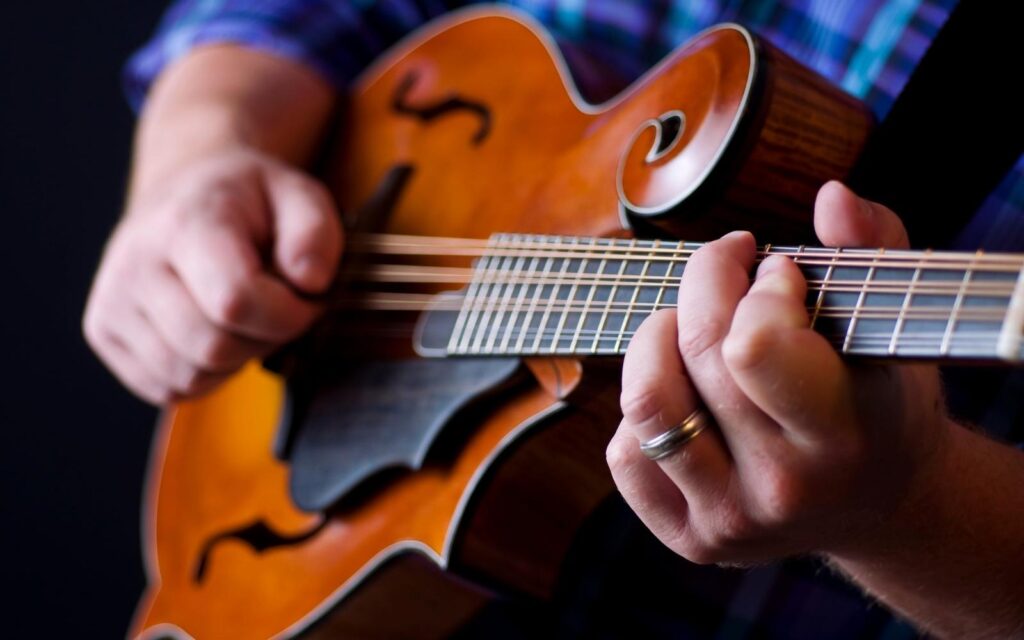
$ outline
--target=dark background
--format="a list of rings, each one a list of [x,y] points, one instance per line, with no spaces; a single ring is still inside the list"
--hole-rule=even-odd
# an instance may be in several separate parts
[[[0,507],[2,534],[0,574],[5,592],[0,619],[6,637],[123,637],[144,582],[140,551],[139,512],[142,481],[156,412],[127,394],[93,357],[81,337],[80,318],[88,287],[106,237],[119,216],[129,157],[133,116],[121,95],[119,73],[124,60],[154,29],[165,2],[158,0],[41,1],[6,2],[0,14],[0,202],[2,250],[3,395],[0,399]]]

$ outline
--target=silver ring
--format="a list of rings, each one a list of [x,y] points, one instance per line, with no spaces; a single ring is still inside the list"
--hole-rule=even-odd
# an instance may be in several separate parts
[[[640,444],[640,448],[643,454],[651,460],[659,460],[675,452],[698,435],[713,422],[709,413],[704,408],[698,408],[677,425],[657,436]]]

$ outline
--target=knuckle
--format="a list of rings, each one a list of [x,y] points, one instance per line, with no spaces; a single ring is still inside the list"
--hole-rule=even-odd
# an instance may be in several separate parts
[[[176,397],[173,391],[168,387],[164,385],[155,385],[150,387],[136,390],[137,395],[149,402],[155,405],[165,405],[171,403]]]
[[[248,315],[250,306],[246,288],[241,283],[233,282],[225,282],[214,289],[211,295],[210,306],[211,319],[217,324],[223,326],[235,326],[243,322]]]
[[[201,367],[208,370],[218,370],[226,368],[233,364],[231,360],[231,346],[229,340],[222,332],[212,332],[196,341],[196,350],[194,356],[196,363]]]
[[[200,372],[197,368],[183,364],[178,370],[173,387],[174,391],[186,395],[190,395],[200,383],[202,377]]]
[[[798,519],[804,508],[806,501],[806,490],[805,486],[796,475],[780,468],[771,468],[765,470],[762,478],[759,499],[760,506],[758,518],[762,526],[768,529],[780,529]]]
[[[82,332],[86,341],[94,350],[98,350],[105,343],[104,336],[104,332],[102,319],[99,313],[93,305],[89,305],[82,319]]]
[[[746,544],[755,539],[759,534],[759,527],[746,511],[738,506],[734,505],[723,510],[713,529],[709,533],[706,543],[708,554],[716,559],[728,556],[730,551]]]
[[[622,437],[617,435],[610,440],[605,452],[606,462],[610,470],[615,474],[622,472],[627,468],[632,457],[632,449],[636,447],[635,442],[630,442],[630,438]]]
[[[735,371],[755,369],[768,359],[775,333],[764,327],[753,327],[738,325],[731,330],[722,341],[722,357],[728,367]]]
[[[325,210],[332,205],[333,199],[330,192],[322,182],[302,173],[297,173],[297,179],[300,187],[306,191],[310,198],[314,200],[318,206]]]
[[[653,378],[640,378],[630,382],[623,387],[620,398],[620,407],[626,421],[635,424],[643,423],[658,417],[665,406],[659,381]]]
[[[694,564],[703,565],[710,565],[723,561],[723,556],[719,549],[710,544],[699,541],[693,541],[686,544],[677,545],[674,549],[682,556]]]
[[[719,343],[728,330],[728,326],[723,320],[707,318],[699,320],[687,320],[685,313],[679,329],[678,342],[679,350],[684,357],[699,359]]]
[[[243,190],[235,181],[224,178],[219,178],[204,185],[198,192],[198,207],[192,211],[200,210],[205,213],[214,212],[224,213],[237,211],[247,205],[249,200]]]
[[[700,531],[699,522],[692,522],[686,527],[677,527],[670,538],[662,541],[677,553],[695,564],[708,565],[722,561],[725,557],[721,549],[710,536]]]

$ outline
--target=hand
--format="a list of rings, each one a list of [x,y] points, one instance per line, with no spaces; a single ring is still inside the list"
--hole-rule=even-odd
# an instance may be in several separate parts
[[[212,157],[172,177],[163,188],[138,197],[114,233],[106,249],[86,307],[82,328],[90,345],[113,372],[130,390],[151,403],[162,404],[209,391],[251,358],[264,355],[305,331],[322,309],[301,295],[324,292],[334,277],[343,241],[340,224],[330,195],[318,182],[293,168],[258,152],[237,151]]]
[[[825,338],[810,329],[805,303],[806,283],[798,268],[786,257],[770,257],[759,266],[753,286],[749,279],[755,256],[755,241],[748,232],[735,232],[698,250],[690,259],[680,286],[678,310],[665,310],[648,318],[631,342],[624,362],[622,404],[624,418],[608,449],[608,461],[618,489],[647,526],[670,548],[694,562],[753,562],[804,552],[827,552],[858,544],[859,539],[877,534],[879,526],[928,471],[948,439],[949,419],[945,416],[937,370],[930,366],[874,366],[844,362]],[[815,227],[822,242],[830,246],[906,247],[906,232],[892,211],[860,199],[839,183],[829,183],[820,190],[815,209]],[[716,422],[673,454],[654,463],[643,456],[637,445],[671,428],[703,404]]]

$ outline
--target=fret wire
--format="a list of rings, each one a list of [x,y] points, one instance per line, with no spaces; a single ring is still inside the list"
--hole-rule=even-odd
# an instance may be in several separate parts
[[[592,354],[597,352],[600,339],[600,334],[605,328],[609,314],[620,285],[621,279],[629,262],[628,260],[622,259],[619,269],[613,282],[612,282],[606,306],[602,313],[591,349]],[[637,240],[634,238],[629,241],[631,249],[636,246]]]
[[[535,289],[533,298],[530,302],[520,335],[517,340],[515,350],[519,352],[523,352],[526,336],[539,304],[541,294],[545,285],[541,284],[537,284]],[[544,274],[549,274],[554,262],[554,258],[548,257],[545,263]],[[543,243],[543,240],[538,241]]]
[[[500,299],[501,288],[504,281],[503,276],[507,271],[509,261],[513,258],[509,255],[502,256],[496,261],[492,262],[492,268],[488,273],[493,274],[489,279],[487,288],[483,289],[484,303],[481,309],[474,327],[467,353],[479,354],[490,325],[489,321],[496,305]]]
[[[521,272],[523,263],[526,259],[520,255],[515,261],[508,272],[507,284],[505,286],[504,292],[501,296],[501,300],[498,304],[486,344],[483,348],[489,352],[493,352],[497,338],[501,331],[503,321],[510,302],[511,298],[515,291],[517,284],[515,280],[515,275],[517,271]]]
[[[581,258],[580,264],[571,285],[566,299],[570,306],[575,301],[575,297],[578,290],[578,284],[584,274],[588,262],[588,258]],[[568,312],[563,310],[559,315],[559,319],[550,349],[551,354],[557,351],[560,338],[568,319]],[[595,241],[591,238],[591,242]]]
[[[997,333],[993,332],[956,335],[950,341],[955,344],[972,344],[992,348],[992,339]],[[885,331],[876,333],[858,335],[851,343],[851,345],[870,344],[884,349],[888,345],[890,338],[890,332]],[[909,334],[908,339],[912,339],[919,344],[929,344],[937,346],[942,342],[942,334],[938,332],[915,336]],[[838,347],[845,338],[845,331],[823,335]],[[618,331],[606,331],[599,335],[605,340],[619,335]],[[628,338],[635,335],[636,331],[627,331],[623,337]],[[542,332],[545,336],[553,335],[554,329],[549,329]],[[597,332],[588,329],[583,331],[583,335],[593,335]],[[537,331],[529,331],[529,335],[535,335]],[[572,353],[582,353],[581,349]]]
[[[539,327],[546,328],[553,309],[554,302],[557,300],[557,295],[561,285],[560,283],[556,283],[553,287],[553,289],[544,312]],[[567,274],[570,258],[564,258],[562,266],[559,272],[559,281]],[[540,334],[538,334],[538,340],[533,344],[533,352],[539,352],[540,346]]]
[[[822,286],[819,291],[815,305],[813,314],[810,321],[810,326],[813,328],[818,320],[825,297],[826,289],[835,269],[835,259],[843,249],[835,248],[832,262],[828,267],[825,275],[822,281]]]
[[[505,333],[499,349],[499,353],[507,353],[510,340],[515,332],[517,322],[522,308],[523,302],[529,290],[530,284],[521,285],[519,293],[516,297],[516,300],[512,310],[512,320]],[[529,268],[531,271],[537,268],[538,257],[532,257]],[[533,285],[536,287],[542,286],[540,285]]]
[[[599,252],[540,249],[532,246],[528,251],[504,247],[487,252],[490,256],[503,257],[507,255],[531,257],[537,253],[541,257],[559,257],[582,258],[618,257],[639,259],[647,257],[647,253],[643,252],[628,251],[609,246],[608,250]],[[928,263],[921,261],[921,252],[915,252],[900,256],[888,251],[886,258],[887,262],[878,264],[879,267],[912,268],[918,265],[938,268],[963,269],[964,258],[958,254],[951,254],[948,258],[937,252],[931,252],[933,257]],[[994,271],[1005,270],[1015,274],[1021,265],[1021,258],[1016,254],[1005,254],[1005,257],[993,261],[985,266],[985,270]],[[845,262],[840,266],[866,266],[872,263],[867,250],[855,250],[847,249],[844,253]],[[665,252],[665,256],[650,256],[650,262],[657,262],[686,258],[697,249],[687,249],[669,252]],[[823,265],[828,264],[829,258],[812,257],[809,251],[821,252],[819,248],[807,247],[801,263]],[[771,255],[780,255],[793,258],[797,257],[797,247],[789,248],[773,247]],[[763,250],[759,250],[756,258],[759,262],[767,256]]]
[[[570,352],[575,352],[582,331],[591,306],[599,285],[593,284],[590,287],[589,293],[584,303],[576,329],[573,334],[573,337],[569,347]],[[603,273],[607,263],[607,259],[603,258],[599,263],[597,269],[597,273]]]
[[[986,268],[993,263],[1003,263],[1010,267],[1016,272],[1021,267],[1021,258],[1016,254],[1007,254],[989,253],[984,256],[982,262],[986,263]],[[409,246],[442,246],[447,247],[449,243],[461,243],[466,246],[467,239],[408,236],[416,240],[424,240],[419,244],[413,244]],[[906,259],[911,260],[918,259],[919,252],[906,250],[902,251],[891,251],[887,254],[889,259]],[[948,251],[944,252],[931,252],[934,258],[958,262],[963,260],[963,255],[957,252]],[[662,253],[692,253],[695,249],[679,250],[686,243],[678,242],[673,244],[669,244],[663,249],[658,250]],[[616,240],[617,244],[611,245],[610,249],[628,252],[628,248],[624,245],[622,240]],[[849,250],[846,254],[853,255],[874,253],[869,248],[859,250]],[[788,247],[776,247],[775,251],[779,254],[786,255],[794,250]],[[552,243],[549,245],[557,250],[567,248],[571,250],[573,245]],[[807,247],[808,252],[825,253],[829,249],[814,247]],[[475,247],[483,248],[482,242],[469,240],[469,244]],[[507,241],[505,247],[514,249],[517,245]],[[357,243],[361,237],[357,237],[350,240],[350,246]],[[554,236],[548,236],[560,240],[564,237]],[[650,252],[641,252],[636,255],[646,255]],[[371,241],[370,246],[375,246]]]
[[[999,334],[994,328],[993,330],[988,332],[971,332],[956,334],[950,339],[954,343],[972,343],[982,346],[991,347],[993,337]],[[880,331],[871,333],[861,333],[854,338],[850,345],[869,344],[886,347],[891,339],[891,333],[887,331]],[[921,343],[939,345],[943,338],[943,332],[924,332],[916,334],[904,334],[905,340],[914,341]],[[619,331],[608,331],[600,332],[590,329],[584,329],[581,334],[588,335],[598,334],[604,339],[610,339],[619,335]],[[845,339],[846,331],[840,331],[829,334],[822,334],[826,338],[835,343],[837,348]],[[555,330],[550,328],[542,332],[545,336],[553,334]],[[636,331],[627,331],[623,335],[627,338],[635,335]],[[532,330],[528,334],[535,335],[538,331]],[[581,353],[581,350],[573,353]]]
[[[1010,299],[997,343],[997,354],[1000,358],[1012,362],[1018,362],[1024,359],[1024,264],[1017,278],[1013,293]]]
[[[920,278],[922,270],[919,266],[915,270],[909,285],[904,296],[899,312],[893,334],[888,347],[888,353],[891,355],[895,354],[898,347],[901,332],[906,321],[906,315],[910,308],[915,293],[914,288]]]
[[[484,277],[474,277],[472,268],[458,271],[465,271],[465,275],[449,273],[438,268],[433,271],[416,270],[423,268],[409,267],[407,271],[377,271],[370,275],[384,276],[371,281],[379,282],[418,283],[464,283],[474,280],[481,284],[490,282]],[[1015,288],[1014,282],[1003,280],[982,281],[972,280],[967,290],[968,295],[1011,296]],[[811,278],[807,280],[810,291],[816,291],[825,286],[829,291],[846,292],[859,292],[864,286],[863,281],[839,280],[824,281]],[[513,278],[508,274],[499,274],[493,282],[524,284],[542,283],[551,284],[557,282],[544,274],[533,271],[526,271]],[[954,295],[960,288],[959,281],[936,280],[919,282],[918,293],[947,294]],[[677,286],[680,278],[663,276],[647,276],[641,281],[638,276],[628,276],[628,281],[643,287]],[[884,281],[872,281],[867,291],[882,293],[905,293],[905,281],[900,280]],[[616,279],[610,274],[592,274],[586,274],[593,280],[585,281],[577,277],[562,283],[578,282],[584,284],[610,282]],[[678,260],[665,262],[678,264]]]
[[[476,313],[474,302],[479,291],[481,284],[474,280],[468,286],[462,309],[457,319],[448,347],[449,352],[459,353],[463,351],[464,346],[463,341],[467,339],[465,332],[470,320]],[[492,259],[488,256],[484,256],[478,262],[475,270],[479,273],[485,273]]]
[[[478,260],[449,340],[449,348],[492,351],[497,344],[505,352],[515,335],[517,348],[531,341],[538,348],[550,337],[549,351],[564,351],[560,339],[569,326],[567,313],[580,311],[568,350],[576,353],[584,336],[594,336],[589,352],[607,352],[601,345],[601,337],[617,304],[614,296],[628,282],[633,288],[620,329],[606,334],[615,338],[613,352],[620,352],[632,332],[628,330],[633,315],[647,309],[647,313],[660,309],[668,287],[680,281],[672,276],[675,263],[686,262],[692,249],[669,251],[659,242],[638,247],[633,240],[626,246],[617,240],[619,251],[605,251],[610,247],[591,239],[588,245],[573,246],[571,251],[538,251],[525,236],[511,237],[512,243],[526,244],[530,251],[514,253],[503,250],[510,245],[508,237],[497,238],[501,245]],[[936,263],[931,253],[903,255],[898,263],[891,252],[873,252],[869,261],[863,249],[851,257],[832,249],[828,261],[816,257],[831,250],[800,246],[793,250],[765,245],[764,255],[788,255],[801,266],[828,265],[819,289],[811,279],[808,286],[816,293],[812,324],[820,317],[843,317],[843,307],[826,306],[827,292],[852,290],[842,281],[833,280],[838,266],[867,266],[867,275],[855,290],[859,293],[843,341],[843,350],[883,348],[872,353],[892,353],[906,345],[921,345],[922,336],[906,329],[911,319],[940,319],[945,310],[939,307],[912,309],[915,296],[952,294],[948,281],[922,281],[922,269],[949,270],[962,266],[963,260]],[[975,349],[990,345],[978,338],[971,347],[964,347],[959,322],[969,320],[1005,325],[1007,309],[987,301],[983,306],[965,306],[968,295],[1002,298],[1009,296],[1008,305],[1015,300],[1019,283],[1024,281],[1024,258],[1013,270],[1018,277],[1012,284],[993,278],[975,282],[974,271],[981,264],[1007,266],[1011,258],[994,260],[976,253],[957,285],[955,302],[938,346],[941,356],[949,353],[950,348]],[[894,319],[894,328],[883,344],[878,336],[866,341],[861,339],[861,319]],[[597,330],[585,329],[597,296],[596,287],[610,280],[612,291],[602,308]],[[868,292],[904,293],[900,307],[866,307]],[[875,281],[879,270],[887,265],[914,269],[907,289],[905,280]],[[539,329],[531,329],[545,285],[553,288]],[[564,259],[558,274],[552,274],[558,254],[580,259],[580,268],[570,281],[567,277],[569,259]],[[517,323],[528,300],[531,283],[536,287],[523,326],[517,334]],[[640,303],[641,287],[656,287],[654,303]],[[664,277],[650,277],[653,262],[668,262]],[[623,260],[616,274],[606,274],[607,262],[614,258]],[[639,276],[627,275],[628,265],[643,260]],[[586,273],[590,260],[600,258],[597,273]],[[581,286],[591,286],[588,295],[576,301]],[[560,321],[551,334],[551,315],[558,312]],[[569,298],[559,301],[557,293],[570,286]],[[543,273],[536,274],[541,261],[545,261]],[[993,267],[992,276],[1004,270]],[[927,344],[934,345],[936,339],[928,338]],[[564,302],[559,313],[556,304]]]
[[[620,335],[617,339],[612,351],[620,352],[622,346],[622,336],[628,326],[632,311],[636,303],[640,289],[641,288],[635,285],[628,307],[625,312],[620,330]],[[645,260],[642,267],[640,277],[645,277],[650,266],[650,260]],[[652,246],[652,250],[656,250],[658,246],[656,239]]]
[[[460,353],[469,353],[477,330],[479,320],[484,310],[489,303],[489,293],[494,281],[490,274],[495,272],[498,262],[502,259],[498,256],[491,256],[487,262],[486,269],[482,272],[484,275],[477,290],[477,304],[475,304],[464,328],[464,334],[460,343]]]
[[[867,294],[866,289],[862,287],[856,304],[854,308],[852,317],[848,325],[845,339],[841,349],[842,353],[847,353],[852,335],[855,334],[858,321],[858,315],[859,311],[862,307]],[[871,266],[868,270],[863,284],[865,287],[870,284],[874,274],[875,267]],[[885,249],[880,249],[879,254],[883,253]]]
[[[969,265],[965,272],[947,324],[940,347],[940,355],[948,355],[950,347],[950,340],[958,322],[958,313],[963,303],[964,297],[964,290],[971,280],[973,273],[973,266]],[[980,255],[980,252],[975,255]]]
[[[650,313],[652,314],[659,310],[659,306],[664,297],[666,286],[664,284],[659,287]],[[677,262],[671,258],[667,267],[666,275],[670,281],[671,280],[672,272],[676,263]],[[655,249],[659,240],[655,239]]]
[[[394,294],[402,297],[390,298],[381,298],[377,297],[353,299],[352,302],[368,302],[390,306],[382,307],[353,305],[352,309],[361,309],[372,311],[437,309],[437,305],[430,303],[437,299],[433,294]],[[1009,301],[1004,305],[962,306],[958,312],[958,317],[963,320],[1002,323],[1007,313]],[[947,319],[953,306],[928,306],[908,309],[902,312],[907,319]],[[861,308],[857,314],[860,318],[883,319],[896,319],[900,317],[900,307],[892,306],[877,306]],[[851,306],[822,306],[820,312],[822,317],[843,318],[851,317],[855,308]],[[645,310],[652,312],[662,308],[673,308],[671,304],[655,307],[654,303],[637,302],[632,306],[633,310]],[[583,308],[583,301],[576,301],[571,304],[565,304],[554,310],[576,311]],[[628,302],[617,302],[608,305],[609,310],[626,310],[630,306]],[[493,300],[489,301],[475,297],[476,309],[481,310],[493,304]],[[469,309],[472,305],[465,302],[455,304],[450,309]],[[814,311],[810,305],[807,309],[809,314]],[[914,288],[915,295],[920,294],[919,290]]]
[[[937,269],[962,270],[964,261],[962,254],[952,253],[930,252],[931,258],[926,262],[921,260],[922,252],[886,252],[886,262],[878,262],[877,250],[847,249],[843,253],[843,259],[838,266],[851,267],[904,268],[908,269],[920,266]],[[669,252],[663,257],[648,255],[646,251],[630,252],[612,247],[608,250],[596,253],[587,250],[575,252],[569,251],[555,252],[555,257],[583,258],[618,257],[641,259],[648,259],[652,262],[675,260],[693,253],[697,249],[683,249]],[[1017,274],[1024,258],[1015,254],[1005,254],[996,263],[986,264],[986,270],[997,272],[1004,271]],[[829,252],[833,250],[821,248],[806,248],[801,264],[824,266],[830,264],[832,257],[824,258],[811,257],[810,251],[821,252]],[[771,255],[795,256],[797,248],[773,247]],[[767,254],[759,249],[757,259],[762,260]]]
[[[959,319],[983,322],[1003,323],[1007,307],[962,307],[958,313]],[[926,307],[907,310],[905,317],[909,320],[947,320],[953,307]],[[867,307],[856,310],[856,316],[862,319],[893,320],[900,318],[900,309],[896,307]],[[674,308],[674,305],[666,304],[655,307],[653,303],[639,302],[631,306],[626,302],[613,304],[610,310],[623,311],[630,310],[634,313],[641,312],[648,315],[660,309]],[[828,307],[822,306],[819,318],[853,318],[855,307]],[[574,312],[584,310],[583,301],[579,301],[573,305],[563,305],[552,308],[553,313]],[[403,307],[412,310],[422,310],[422,304],[415,307]],[[477,308],[481,310],[486,308],[487,304],[479,304]],[[808,314],[813,312],[813,307],[807,307]]]
[[[487,292],[487,301],[480,316],[469,351],[472,354],[479,354],[484,345],[484,341],[488,333],[491,318],[500,298],[503,283],[502,274],[507,273],[509,263],[513,256],[504,256],[496,268],[495,278]]]

